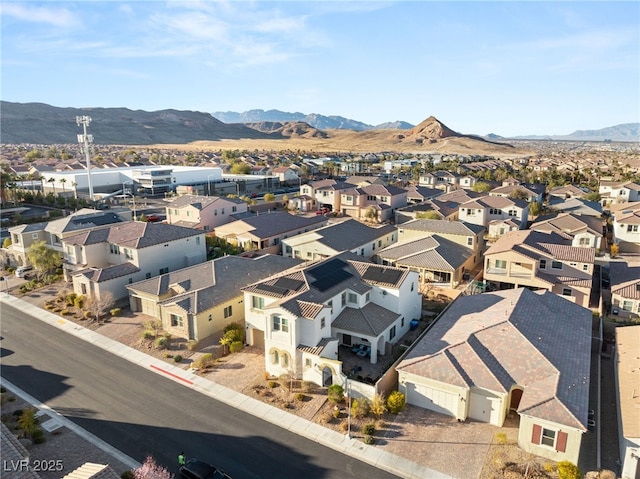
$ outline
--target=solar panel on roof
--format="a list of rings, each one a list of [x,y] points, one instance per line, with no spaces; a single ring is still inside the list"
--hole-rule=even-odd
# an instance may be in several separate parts
[[[311,285],[320,291],[323,292],[327,290],[333,286],[338,284],[352,276],[352,274],[347,271],[340,269],[331,274],[329,274],[315,280]]]
[[[317,279],[326,276],[335,272],[341,270],[346,266],[345,262],[339,259],[333,259],[307,271],[312,276]]]
[[[280,295],[285,295],[288,291],[288,289],[276,286],[277,285],[262,284],[256,285],[256,289],[269,293],[274,293]]]
[[[275,282],[275,286],[289,290],[296,290],[305,283],[303,281],[285,277],[281,277]]]
[[[395,284],[404,272],[398,270],[385,268],[375,267],[369,267],[362,277],[372,281],[390,284]]]

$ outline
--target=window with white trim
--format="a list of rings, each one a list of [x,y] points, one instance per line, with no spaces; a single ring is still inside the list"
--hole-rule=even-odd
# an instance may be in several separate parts
[[[572,296],[572,290],[569,288],[563,288],[562,292],[562,296]]]
[[[170,316],[171,326],[174,327],[183,327],[183,318],[180,316],[175,314],[171,314]]]
[[[541,437],[540,444],[554,448],[555,448],[556,437],[557,435],[557,431],[550,429],[542,428],[542,433]]]
[[[546,269],[546,265],[547,261],[546,259],[540,259],[539,266],[540,269]]]
[[[326,320],[325,317],[323,317],[321,318],[321,322],[320,326],[322,329],[325,328],[326,324]]]
[[[252,308],[255,309],[263,309],[264,307],[264,298],[255,296],[252,296]]]
[[[348,303],[355,303],[359,302],[356,300],[358,299],[356,294],[354,293],[349,292],[348,295]]]
[[[561,270],[563,265],[564,264],[560,261],[554,261],[556,260],[552,261],[551,268],[553,269],[557,269]]]
[[[498,269],[505,269],[505,271],[507,267],[507,263],[506,260],[496,260],[495,263],[495,268]]]
[[[633,308],[633,301],[629,300],[624,300],[622,304],[622,308],[624,311],[628,311],[631,312]]]
[[[273,330],[276,331],[289,332],[289,330],[288,319],[283,317],[277,316],[273,316]]]
[[[230,305],[224,308],[224,317],[225,319],[232,316],[232,305]]]

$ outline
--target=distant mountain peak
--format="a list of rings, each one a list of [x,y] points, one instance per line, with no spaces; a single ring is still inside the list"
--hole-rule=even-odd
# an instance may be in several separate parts
[[[436,139],[434,140],[450,137],[459,137],[464,135],[462,135],[449,128],[433,116],[429,116],[429,117],[416,126],[406,132],[406,136],[418,136],[429,139]]]

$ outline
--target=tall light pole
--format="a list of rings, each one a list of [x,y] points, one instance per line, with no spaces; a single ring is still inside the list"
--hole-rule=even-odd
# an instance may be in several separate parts
[[[208,175],[207,178],[208,192],[207,190],[208,196],[211,196],[211,184],[210,179],[212,176],[216,176],[216,174],[210,174],[212,175]]]
[[[93,135],[87,134],[87,128],[91,121],[91,118],[88,116],[77,116],[76,121],[78,126],[83,126],[83,134],[77,135],[78,139],[78,142],[82,144],[85,153],[88,179],[89,195],[92,204],[94,200],[94,196],[91,175],[91,167],[90,148],[89,144],[93,142]]]
[[[133,221],[137,221],[136,209],[135,200],[135,196],[134,192],[135,184],[133,180],[129,180],[131,181],[127,181],[123,182],[123,196],[125,193],[125,185],[130,184],[131,184],[131,193],[133,204]]]
[[[350,391],[349,378],[347,377],[346,376],[345,383],[347,395],[348,420],[348,427],[347,431],[346,436],[349,440],[351,437],[351,396]]]

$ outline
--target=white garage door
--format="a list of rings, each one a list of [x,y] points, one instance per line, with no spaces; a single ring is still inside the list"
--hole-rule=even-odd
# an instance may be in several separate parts
[[[453,416],[457,416],[458,403],[459,399],[457,394],[451,393],[430,387],[408,383],[407,386],[407,402],[411,404],[443,414]]]
[[[470,393],[469,417],[476,420],[497,425],[499,417],[500,410],[499,406],[500,402],[499,398],[492,398],[481,394]]]

